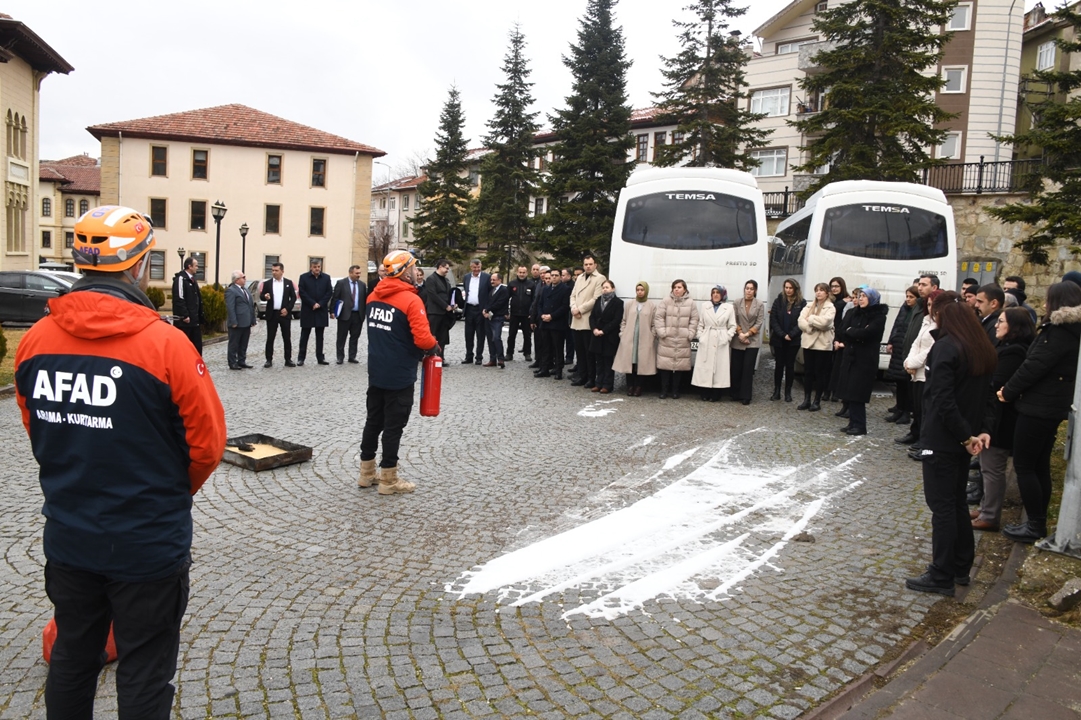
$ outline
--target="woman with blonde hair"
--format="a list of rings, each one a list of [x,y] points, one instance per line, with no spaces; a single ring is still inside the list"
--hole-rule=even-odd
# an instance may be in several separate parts
[[[702,389],[701,396],[702,401],[718,402],[721,398],[722,390],[730,386],[730,342],[737,331],[733,307],[727,303],[727,289],[722,285],[717,285],[711,291],[710,302],[703,303],[698,313],[699,318],[697,327],[698,347],[691,383]]]
[[[627,394],[631,396],[640,396],[642,392],[642,377],[657,375],[657,337],[652,326],[657,305],[649,298],[649,284],[641,280],[635,287],[635,301],[625,303],[619,334],[619,344],[613,364],[613,371],[625,374],[627,383]]]
[[[685,280],[678,279],[672,282],[670,295],[659,304],[654,319],[654,329],[658,338],[657,366],[661,382],[660,398],[665,399],[669,394],[675,399],[679,398],[681,380],[683,373],[691,370],[691,342],[695,336],[699,318],[696,304],[690,297]]]
[[[798,324],[801,331],[801,346],[804,352],[804,401],[796,408],[800,410],[820,411],[822,397],[830,378],[833,351],[835,307],[829,296],[829,284],[819,283],[814,286],[814,302],[806,305],[799,315]],[[816,392],[812,403],[811,397],[812,389]]]

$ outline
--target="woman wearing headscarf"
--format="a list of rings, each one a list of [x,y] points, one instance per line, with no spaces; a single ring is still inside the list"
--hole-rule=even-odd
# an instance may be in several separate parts
[[[619,329],[623,316],[623,300],[616,296],[614,282],[606,279],[601,286],[602,293],[594,304],[589,317],[591,333],[588,351],[594,356],[594,365],[597,369],[596,385],[591,390],[605,394],[612,392],[614,383],[613,362],[620,342]]]
[[[1077,367],[1079,341],[1081,337],[1081,288],[1069,281],[1052,284],[1048,289],[1044,319],[1023,363],[997,394],[1002,402],[1015,403],[1017,414],[1014,437],[1014,464],[1027,519],[1024,523],[1004,526],[1003,534],[1017,542],[1032,543],[1047,535],[1047,514],[1052,490],[1050,461],[1059,426],[1067,417],[1072,404]]]
[[[841,372],[845,379],[841,397],[848,405],[850,423],[840,430],[850,435],[863,435],[867,434],[866,419],[866,405],[869,401],[878,369],[879,345],[884,334],[888,307],[880,302],[880,294],[874,288],[864,285],[858,288],[858,296],[855,307],[851,310],[843,328],[840,342],[844,352]]]
[[[933,303],[931,313],[937,326],[928,361],[921,433],[924,496],[932,515],[932,561],[923,575],[906,579],[906,587],[914,591],[952,595],[956,583],[967,585],[974,558],[974,537],[968,510],[966,487],[971,456],[978,454],[989,445],[990,409],[988,390],[997,359],[989,338],[970,308],[953,292],[946,293]]]
[[[758,283],[752,279],[745,283],[742,298],[734,303],[734,313],[737,329],[737,333],[730,344],[731,350],[731,382],[733,399],[741,401],[743,405],[749,405],[752,398],[753,378],[758,355],[762,342],[762,332],[766,319],[765,304],[757,298]]]
[[[818,411],[824,390],[829,381],[835,333],[834,327],[835,307],[829,299],[829,286],[825,283],[817,283],[814,288],[814,301],[806,305],[801,312],[798,322],[801,332],[801,346],[804,352],[804,401],[796,409]],[[812,390],[816,391],[813,404],[811,398]]]
[[[770,310],[770,344],[775,357],[774,390],[771,400],[779,400],[781,396],[781,383],[785,381],[785,401],[792,402],[791,390],[794,380],[794,365],[800,345],[800,332],[798,318],[805,304],[801,294],[798,282],[792,278],[785,278],[782,291],[775,300]]]
[[[625,303],[619,334],[620,341],[613,363],[613,370],[627,375],[627,395],[640,396],[642,391],[642,376],[654,376],[657,372],[657,339],[653,326],[656,304],[648,299],[649,285],[644,280],[636,284],[634,302]]]
[[[681,278],[672,282],[670,295],[661,302],[654,317],[654,329],[658,337],[658,352],[657,363],[661,387],[659,398],[664,399],[670,395],[675,399],[679,398],[681,379],[683,373],[691,370],[691,342],[694,338],[698,323],[698,313],[696,304],[690,297],[686,283]]]
[[[729,343],[737,331],[733,307],[727,303],[727,289],[722,285],[717,285],[711,290],[710,301],[701,305],[698,314],[698,324],[697,328],[698,348],[691,383],[702,389],[701,400],[716,402],[720,400],[723,389],[731,386]]]

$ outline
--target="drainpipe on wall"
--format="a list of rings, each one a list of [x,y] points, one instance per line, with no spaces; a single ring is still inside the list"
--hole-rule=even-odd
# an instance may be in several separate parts
[[[351,229],[350,238],[351,242],[350,261],[350,265],[355,264],[360,264],[359,260],[354,261],[352,253],[355,249],[356,221],[355,213],[356,207],[356,188],[357,166],[359,155],[359,151],[355,152],[353,170],[353,182],[354,188],[351,203]],[[367,266],[364,265],[366,271]]]
[[[1001,136],[1003,119],[1005,96],[1005,82],[1009,52],[1010,42],[1012,34],[1012,14],[1017,0],[1012,0],[1008,13],[1009,20],[1006,41],[1006,50],[1003,56],[1003,70],[1002,74],[1003,82],[1001,86],[1000,97],[1000,105],[997,131],[996,135]],[[1000,151],[1002,143],[996,140],[996,145],[994,159],[995,163],[1000,160]],[[1016,116],[1015,118],[1015,127],[1016,125]]]
[[[122,132],[118,130],[118,191],[117,204],[122,206]]]

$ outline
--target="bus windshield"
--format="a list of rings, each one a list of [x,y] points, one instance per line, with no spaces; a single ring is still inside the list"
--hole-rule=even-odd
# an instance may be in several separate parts
[[[689,250],[715,250],[754,245],[758,241],[754,203],[750,200],[713,192],[679,191],[654,193],[632,199],[627,203],[621,239],[628,243],[657,248]]]
[[[856,204],[832,208],[826,211],[821,232],[821,247],[842,254],[873,259],[894,260],[912,260],[945,257],[948,253],[947,222],[944,216],[919,208],[893,204]]]

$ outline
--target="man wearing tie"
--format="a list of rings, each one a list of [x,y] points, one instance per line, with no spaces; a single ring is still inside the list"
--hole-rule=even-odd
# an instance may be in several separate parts
[[[487,323],[483,315],[483,310],[487,304],[490,290],[491,279],[489,274],[481,271],[481,263],[479,259],[473,259],[470,264],[471,273],[465,277],[464,284],[465,306],[464,311],[466,348],[467,352],[464,363],[469,364],[475,362],[479,365],[483,365],[483,355],[487,333]],[[474,345],[476,341],[477,351],[474,359]]]
[[[291,313],[297,298],[293,282],[284,276],[284,264],[272,262],[272,277],[263,282],[260,291],[261,297],[266,303],[265,317],[267,328],[267,336],[265,353],[266,357],[265,368],[272,367],[275,338],[280,328],[284,347],[285,366],[294,368],[295,364],[292,360],[291,329]]]
[[[359,336],[364,323],[367,292],[365,283],[360,280],[361,270],[360,265],[352,265],[348,271],[348,276],[338,281],[335,285],[331,300],[331,311],[337,319],[336,362],[339,365],[343,364],[345,357],[345,344],[347,335],[349,340],[348,362],[358,364],[357,355]]]
[[[231,371],[254,367],[246,363],[246,354],[251,331],[256,322],[254,300],[245,287],[246,277],[242,271],[233,271],[231,283],[225,291],[225,301],[227,309],[228,329],[228,363]]]
[[[501,334],[504,322],[509,313],[510,294],[507,287],[503,285],[501,275],[497,272],[491,274],[489,297],[484,309],[483,314],[488,326],[488,344],[490,361],[483,366],[492,367],[497,365],[501,369],[505,369],[505,362],[504,347]]]

